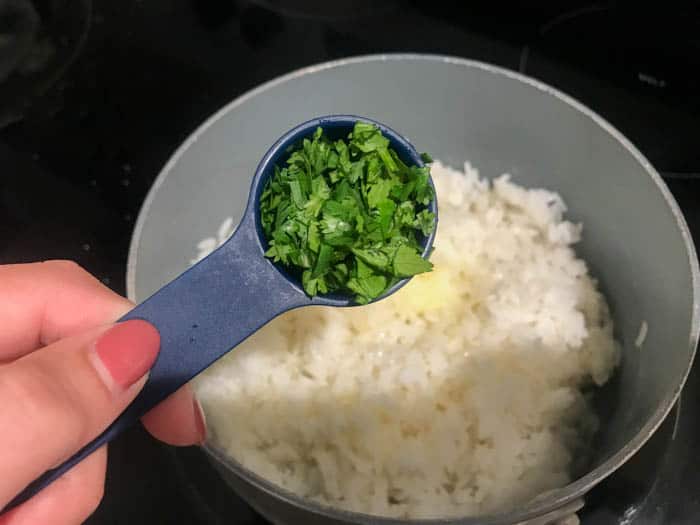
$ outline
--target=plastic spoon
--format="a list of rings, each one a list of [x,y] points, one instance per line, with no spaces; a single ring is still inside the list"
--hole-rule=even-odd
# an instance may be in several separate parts
[[[319,125],[331,139],[345,138],[359,119],[377,125],[401,159],[408,165],[423,165],[421,157],[408,141],[386,126],[367,118],[345,115],[334,115],[313,119],[290,130],[277,141],[262,158],[255,172],[245,213],[236,231],[228,241],[207,257],[162,288],[119,320],[142,319],[152,323],[161,334],[161,350],[141,393],[106,430],[60,466],[46,472],[28,486],[2,510],[8,510],[27,500],[104,444],[109,442],[134,423],[150,409],[274,318],[289,310],[307,305],[354,306],[352,297],[340,295],[307,296],[298,281],[264,256],[267,243],[259,223],[259,197],[275,165],[282,165],[289,153],[287,148],[310,136]],[[430,252],[436,229],[423,242],[423,257]],[[377,300],[384,298],[402,287],[409,279],[404,279],[396,284]],[[428,208],[437,215],[437,203],[435,198]]]

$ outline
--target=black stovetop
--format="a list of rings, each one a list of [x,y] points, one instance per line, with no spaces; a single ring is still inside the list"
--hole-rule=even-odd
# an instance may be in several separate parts
[[[39,24],[31,62],[6,78],[0,59],[0,263],[72,257],[118,292],[123,293],[127,248],[136,214],[154,177],[181,141],[205,118],[233,98],[260,83],[298,67],[345,56],[382,52],[415,51],[465,56],[522,71],[564,90],[594,109],[625,133],[664,175],[685,214],[696,240],[700,235],[700,150],[696,140],[700,114],[700,13],[666,6],[647,11],[626,2],[532,1],[523,9],[496,2],[420,2],[356,0],[121,0],[34,0]],[[89,524],[209,523],[235,525],[265,523],[223,486],[197,449],[176,450],[156,443],[137,427],[112,444],[105,499]],[[646,447],[622,469],[593,492],[581,517],[583,525],[680,525],[700,522],[700,427],[694,415],[700,412],[700,371],[692,373],[679,405]]]

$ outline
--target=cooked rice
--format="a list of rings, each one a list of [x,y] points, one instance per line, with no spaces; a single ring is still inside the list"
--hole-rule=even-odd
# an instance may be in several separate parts
[[[565,204],[557,194],[541,189],[523,189],[504,175],[489,183],[467,164],[464,174],[435,162],[431,173],[437,189],[440,217],[431,273],[419,276],[390,298],[369,306],[349,309],[310,307],[280,316],[205,372],[196,381],[198,396],[204,406],[213,444],[261,476],[297,494],[331,506],[378,515],[409,518],[466,515],[503,511],[571,481],[572,469],[598,422],[582,389],[607,382],[619,358],[606,302],[571,247],[580,239],[581,227],[564,220]],[[224,223],[216,236],[199,245],[198,260],[232,233],[232,221]]]

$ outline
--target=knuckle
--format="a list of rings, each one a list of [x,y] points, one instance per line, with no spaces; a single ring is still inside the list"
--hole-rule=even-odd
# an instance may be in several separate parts
[[[57,260],[52,260],[41,263],[45,265],[51,269],[53,269],[61,273],[77,275],[87,273],[78,263],[72,260],[62,259]]]
[[[25,438],[31,442],[43,443],[50,434],[53,442],[77,448],[84,440],[89,427],[88,420],[81,404],[73,402],[66,388],[39,367],[18,367],[14,370],[8,370],[0,376],[0,398],[14,408],[15,424],[21,428]]]

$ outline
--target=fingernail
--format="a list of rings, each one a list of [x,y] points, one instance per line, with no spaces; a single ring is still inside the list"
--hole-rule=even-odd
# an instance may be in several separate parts
[[[207,435],[205,414],[198,400],[195,397],[193,400],[193,404],[195,423],[198,434],[200,437],[199,443],[202,444],[205,442]]]
[[[145,375],[154,363],[160,349],[160,336],[156,328],[148,322],[141,320],[130,320],[115,325],[100,336],[94,346],[95,365],[103,380],[111,390],[121,391],[127,389]]]

